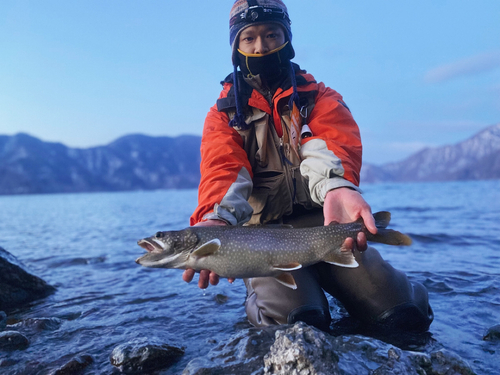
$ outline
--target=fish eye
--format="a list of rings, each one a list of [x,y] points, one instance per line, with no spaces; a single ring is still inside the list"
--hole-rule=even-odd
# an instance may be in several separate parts
[[[164,237],[164,233],[162,232],[157,232],[155,235],[156,238],[162,238]]]

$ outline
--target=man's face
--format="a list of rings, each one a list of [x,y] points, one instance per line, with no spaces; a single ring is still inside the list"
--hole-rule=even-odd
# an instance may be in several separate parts
[[[283,28],[276,24],[271,23],[267,24],[262,24],[248,27],[241,32],[239,38],[239,49],[243,52],[249,54],[265,54],[281,46],[285,43],[285,34]]]

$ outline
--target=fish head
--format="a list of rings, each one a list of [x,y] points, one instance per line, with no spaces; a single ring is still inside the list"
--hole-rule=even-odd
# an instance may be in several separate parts
[[[196,233],[188,228],[180,231],[172,231],[158,232],[153,236],[139,240],[138,245],[147,250],[146,254],[136,260],[137,263],[147,267],[162,268],[185,268],[187,260],[191,251],[197,246],[199,239]]]

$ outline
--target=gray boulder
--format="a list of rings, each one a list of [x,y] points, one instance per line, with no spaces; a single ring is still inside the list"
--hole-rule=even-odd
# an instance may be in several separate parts
[[[338,366],[339,359],[334,351],[331,343],[323,332],[311,328],[301,322],[285,330],[276,331],[275,341],[271,347],[269,352],[264,358],[265,374],[288,375],[326,374],[335,375],[340,374]]]
[[[261,329],[252,328],[239,332],[226,342],[220,344],[203,357],[192,360],[184,370],[183,375],[211,375],[248,374],[257,375],[280,374],[314,375],[357,374],[372,373],[378,375],[446,375],[451,374],[470,375],[474,374],[466,362],[455,354],[442,349],[436,350],[429,348],[423,352],[405,351],[376,339],[358,335],[345,335],[334,337],[300,322],[292,326],[288,325]]]
[[[46,297],[55,291],[55,288],[31,273],[10,253],[0,247],[0,310],[8,311],[22,306],[32,301]]]

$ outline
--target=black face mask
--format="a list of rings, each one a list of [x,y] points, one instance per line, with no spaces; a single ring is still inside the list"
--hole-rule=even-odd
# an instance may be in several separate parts
[[[293,56],[293,50],[290,43],[286,42],[285,44],[263,55],[255,54],[247,54],[238,49],[238,56],[240,69],[244,76],[249,78],[258,75],[268,83],[273,82],[283,77],[285,73],[289,70],[290,60]]]

